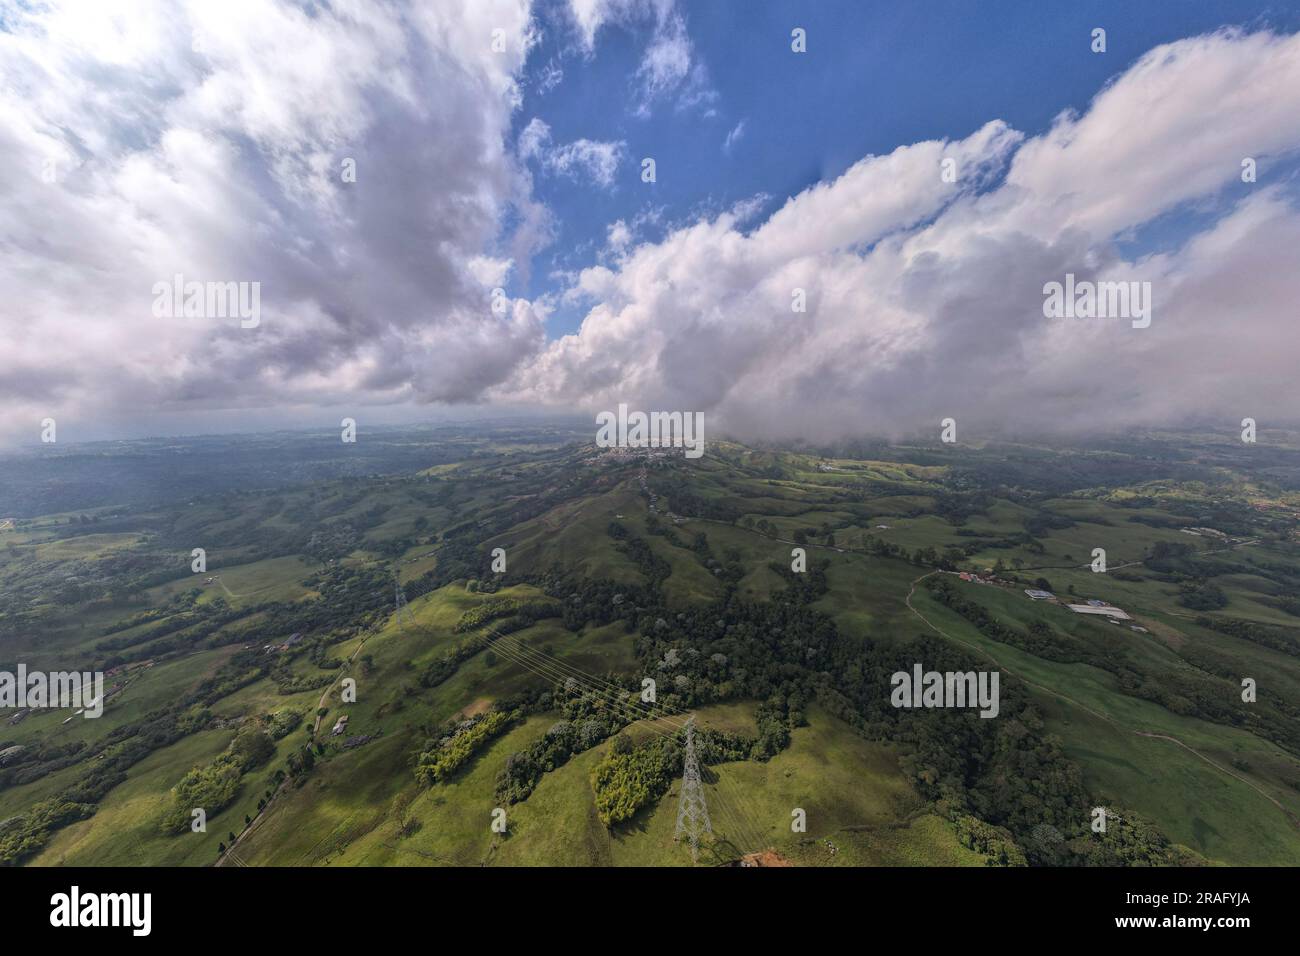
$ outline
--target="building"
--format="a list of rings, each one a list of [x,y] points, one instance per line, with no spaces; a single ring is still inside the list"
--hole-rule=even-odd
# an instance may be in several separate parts
[[[1100,615],[1117,620],[1129,620],[1130,616],[1121,609],[1110,605],[1097,606],[1090,604],[1068,604],[1069,609],[1077,613],[1086,614]]]
[[[1025,589],[1024,592],[1034,600],[1045,600],[1054,599],[1055,595],[1051,592],[1038,589]]]

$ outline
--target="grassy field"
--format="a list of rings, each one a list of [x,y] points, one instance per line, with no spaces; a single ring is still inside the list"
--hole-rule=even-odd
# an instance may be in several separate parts
[[[699,462],[609,455],[516,434],[497,445],[482,440],[460,461],[432,457],[401,473],[363,472],[288,487],[195,494],[180,502],[41,515],[0,531],[0,657],[47,669],[133,664],[99,721],[46,710],[0,728],[0,745],[54,752],[46,775],[20,785],[14,767],[0,767],[0,821],[71,788],[90,771],[83,757],[58,766],[64,748],[94,749],[117,728],[149,724],[237,660],[251,681],[193,707],[196,731],[146,755],[99,802],[93,816],[56,831],[32,864],[209,865],[296,754],[311,746],[315,767],[283,785],[229,862],[272,865],[690,865],[690,854],[673,840],[679,784],[627,822],[608,828],[598,819],[590,775],[612,745],[608,739],[545,773],[527,800],[507,808],[508,833],[491,832],[497,777],[507,762],[561,719],[559,711],[531,713],[489,743],[447,781],[418,789],[413,762],[448,725],[572,677],[638,682],[663,627],[685,654],[740,602],[796,601],[772,566],[788,569],[796,537],[827,578],[810,609],[833,620],[837,651],[896,650],[936,625],[953,644],[987,656],[1024,684],[1094,799],[1143,814],[1171,839],[1218,863],[1253,865],[1300,864],[1300,757],[1271,719],[1300,715],[1299,498],[1285,462],[1256,471],[1210,439],[1100,451],[1013,445],[778,450],[717,441]],[[720,865],[761,850],[798,865],[983,865],[901,771],[896,747],[867,741],[811,700],[806,721],[775,758],[705,767],[703,778],[714,831],[699,864]],[[202,834],[163,836],[157,822],[181,777],[224,751],[240,726],[289,709],[302,718]],[[756,698],[785,694],[781,681],[836,687],[838,674],[804,669],[799,645],[757,694],[727,668],[731,623],[717,624],[723,659],[695,708],[700,726],[757,737]],[[1001,571],[1003,586],[953,585],[1017,633],[1047,634],[1060,646],[1036,654],[989,638],[922,588],[912,583],[936,568]],[[468,611],[505,598],[555,611],[488,645],[489,629],[456,630]],[[1065,602],[1097,597],[1125,608],[1142,633],[1026,597],[1040,579]],[[612,601],[632,593],[640,617],[565,627],[560,601]],[[1259,680],[1260,712],[1233,710],[1220,723],[1201,718],[1191,689],[1236,700],[1243,675]],[[637,741],[676,731],[674,721],[639,722],[621,732]],[[489,554],[506,549],[508,578],[495,594]],[[394,576],[405,586],[410,617],[399,623],[392,609]],[[188,571],[192,544],[208,548],[208,572]],[[201,627],[211,615],[254,611],[216,631]],[[307,638],[296,650],[263,651],[295,630]],[[1188,603],[1196,588],[1222,596],[1215,607]],[[1093,548],[1106,549],[1108,574],[1089,570]],[[751,662],[779,645],[743,644]],[[585,608],[588,622],[611,619],[603,605]],[[600,581],[593,599],[563,590]],[[807,832],[792,831],[793,810],[806,814]],[[404,835],[394,801],[415,823]],[[346,735],[329,731],[346,714]]]
[[[986,638],[919,588],[912,602],[925,617],[950,636],[993,657],[1002,668],[1025,680],[1047,715],[1050,729],[1061,737],[1070,756],[1077,760],[1091,783],[1101,793],[1160,822],[1172,839],[1224,863],[1300,864],[1300,830],[1254,786],[1281,803],[1292,815],[1300,815],[1300,797],[1276,771],[1296,768],[1296,759],[1276,746],[1245,731],[1178,715],[1157,705],[1118,692],[1112,675],[1085,664],[1054,663]],[[1172,736],[1245,780],[1238,780],[1170,741],[1138,736],[1134,731]],[[1245,759],[1250,768],[1244,770],[1232,762]]]
[[[658,803],[625,824],[609,829],[597,818],[589,777],[609,745],[595,747],[548,774],[527,801],[507,808],[508,834],[491,831],[495,778],[506,758],[540,736],[556,717],[537,714],[486,747],[452,781],[417,792],[413,781],[393,780],[392,768],[401,758],[396,745],[370,746],[328,762],[308,784],[284,797],[275,814],[249,838],[240,855],[247,863],[286,861],[301,865],[691,865],[689,850],[674,842],[677,784]],[[738,762],[705,768],[706,792],[715,835],[699,858],[702,865],[726,862],[744,853],[768,848],[804,861],[808,842],[828,838],[856,847],[857,859],[865,863],[980,865],[984,859],[958,845],[950,824],[924,812],[888,748],[864,741],[837,719],[813,709],[808,726],[797,729],[790,747],[768,763]],[[739,730],[753,726],[744,704],[700,709],[700,726]],[[409,813],[420,825],[414,834],[402,837],[390,807],[399,790],[412,797]],[[792,809],[806,810],[807,833],[791,832]]]

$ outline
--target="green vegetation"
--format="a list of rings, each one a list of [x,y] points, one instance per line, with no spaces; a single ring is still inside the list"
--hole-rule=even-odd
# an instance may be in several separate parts
[[[56,799],[41,802],[33,806],[19,818],[9,820],[0,834],[0,865],[12,865],[40,849],[48,840],[52,831],[93,813],[93,807],[64,800]]]
[[[233,831],[247,863],[689,865],[690,855],[672,840],[684,719],[697,717],[696,743],[715,832],[700,860],[723,864],[760,850],[806,865],[1094,865],[1291,864],[1300,859],[1300,572],[1300,442],[1277,444],[1243,460],[1233,442],[1210,435],[1133,436],[1098,447],[844,445],[794,451],[714,441],[703,459],[593,454],[586,429],[498,427],[384,435],[345,471],[296,447],[294,467],[262,440],[196,439],[187,450],[209,469],[200,480],[178,463],[176,488],[139,496],[131,478],[148,458],[175,452],[146,441],[104,451],[102,495],[88,491],[78,455],[18,465],[1,511],[17,518],[0,540],[0,658],[37,667],[108,671],[105,716],[91,721],[54,711],[0,714],[0,862],[208,865]],[[929,671],[1001,671],[1000,715],[890,706],[890,677],[920,662]],[[1130,614],[1118,623],[1067,609],[1093,598]],[[194,541],[208,549],[208,572],[190,571]],[[1090,829],[1095,806],[1115,814],[1104,835]],[[210,835],[189,830],[192,808],[207,810]],[[1095,574],[1089,564],[1094,548],[1106,549],[1109,571]],[[807,812],[807,833],[790,830],[791,808]],[[506,833],[488,827],[493,807],[507,811]],[[509,573],[491,569],[496,547],[508,552]],[[393,616],[395,577],[409,613]],[[1024,588],[1052,591],[1058,600],[1031,601]],[[806,570],[792,571],[793,548],[806,550]]]
[[[160,825],[164,833],[179,834],[190,829],[193,807],[215,812],[225,808],[234,798],[239,786],[241,770],[233,754],[225,754],[206,767],[195,768],[185,775],[173,790],[173,806],[163,818]]]
[[[419,755],[416,770],[416,779],[423,787],[447,779],[459,769],[488,741],[498,735],[520,716],[517,711],[509,714],[495,710],[481,719],[466,722],[470,725],[457,727],[451,735]]]
[[[602,822],[609,826],[631,819],[636,813],[666,792],[674,776],[680,771],[681,751],[671,740],[661,740],[636,747],[613,747],[607,757],[596,766],[591,775],[597,811]],[[626,741],[623,736],[616,741]]]

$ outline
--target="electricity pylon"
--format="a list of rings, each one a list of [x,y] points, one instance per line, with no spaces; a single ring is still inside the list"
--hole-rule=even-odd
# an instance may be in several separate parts
[[[679,841],[684,832],[690,843],[693,862],[697,861],[700,833],[712,833],[694,746],[694,715],[687,722],[685,730],[686,735],[683,778],[674,840]]]

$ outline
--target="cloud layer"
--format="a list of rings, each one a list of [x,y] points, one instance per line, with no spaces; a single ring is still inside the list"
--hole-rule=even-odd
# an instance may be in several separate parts
[[[1101,92],[1083,115],[1062,114],[1046,134],[1028,139],[995,120],[959,142],[922,142],[860,161],[838,178],[801,192],[752,230],[731,213],[692,223],[657,242],[624,247],[618,263],[585,269],[569,291],[590,306],[580,331],[551,343],[500,395],[604,409],[625,401],[636,407],[707,411],[717,424],[743,435],[828,438],[846,434],[936,432],[943,417],[957,418],[962,433],[1088,430],[1198,418],[1296,419],[1297,304],[1300,299],[1300,216],[1287,166],[1300,148],[1300,37],[1224,32],[1156,48]],[[1155,309],[1151,328],[1136,329],[1125,319],[1046,319],[1043,286],[1069,273],[1084,281],[1150,281]],[[1143,229],[1165,217],[1187,218],[1178,243],[1127,256],[1124,249],[1144,246]],[[1258,164],[1258,183],[1242,184],[1242,161]],[[955,183],[943,181],[944,160],[955,160]],[[805,290],[807,312],[794,311],[795,290]]]
[[[1082,430],[1192,418],[1296,419],[1300,229],[1294,173],[1300,142],[1300,37],[1225,31],[1156,48],[1107,86],[1081,115],[1064,114],[1042,135],[1028,137],[994,118],[961,140],[914,143],[858,162],[834,180],[815,184],[755,223],[756,202],[682,224],[652,243],[623,221],[611,225],[608,250],[555,295],[492,306],[492,288],[519,286],[558,215],[533,198],[530,167],[607,187],[620,172],[623,144],[586,139],[556,146],[541,121],[511,135],[536,26],[526,0],[439,5],[340,1],[311,10],[276,0],[126,0],[33,9],[0,1],[0,145],[12,174],[0,180],[0,268],[3,428],[31,441],[41,417],[112,420],[228,409],[483,401],[603,410],[617,406],[707,412],[712,428],[765,437],[906,434],[956,417],[961,437],[994,430]],[[590,50],[605,23],[647,21],[651,39],[630,75],[653,99],[700,67],[673,2],[573,0],[571,17],[579,46]],[[1042,288],[1070,273],[1081,279],[1150,281],[1154,297],[1153,321],[1044,319]],[[262,322],[154,317],[152,287],[178,273],[190,280],[261,282]],[[553,299],[582,303],[587,315],[579,332],[547,342],[544,324]],[[1241,183],[1243,159],[1258,163],[1258,183]]]
[[[530,199],[528,181],[505,142],[518,97],[516,80],[532,43],[530,12],[524,0],[484,0],[466,5],[339,2],[311,9],[280,1],[102,2],[26,9],[7,3],[0,17],[0,145],[13,173],[0,180],[0,293],[8,302],[0,400],[18,411],[7,424],[47,414],[142,416],[159,409],[309,405],[356,397],[369,401],[461,401],[475,399],[544,343],[543,318],[524,300],[494,313],[488,288],[526,264],[546,235],[546,212]],[[187,280],[260,282],[262,317],[257,329],[215,319],[156,319],[151,311],[153,285],[179,274]]]

